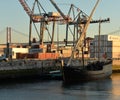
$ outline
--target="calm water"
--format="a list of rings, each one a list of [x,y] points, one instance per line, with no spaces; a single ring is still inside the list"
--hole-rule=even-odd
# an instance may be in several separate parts
[[[4,83],[0,84],[0,100],[120,100],[120,74],[113,74],[111,78],[112,79],[108,79],[99,81],[94,81],[85,83],[81,83],[67,86],[62,83],[62,81],[38,81],[20,82],[16,82]]]

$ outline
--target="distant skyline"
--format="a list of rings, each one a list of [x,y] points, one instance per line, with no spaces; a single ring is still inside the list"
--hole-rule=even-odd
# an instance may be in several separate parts
[[[7,27],[11,27],[17,30],[26,34],[28,34],[29,30],[29,18],[28,16],[22,7],[18,0],[1,0],[0,7],[0,32]],[[120,8],[120,0],[101,0],[101,1],[96,10],[94,16],[93,14],[93,19],[97,20],[101,18],[102,19],[110,18],[110,23],[103,23],[101,27],[102,27],[101,34],[106,34],[120,29],[120,13],[118,12]],[[63,8],[62,10],[65,11],[64,7],[65,6],[59,5],[63,3],[66,4],[71,4],[71,3],[75,5],[85,12],[85,13],[89,15],[93,7],[97,0],[74,0],[74,3],[73,0],[54,0],[58,5],[59,6]],[[98,33],[98,24],[91,24],[87,32],[88,36],[93,36]],[[51,11],[55,8],[51,6],[53,5],[49,5],[49,0],[39,0],[44,7],[48,10],[52,10]],[[31,8],[34,1],[35,0],[27,0],[28,5],[29,5]],[[2,37],[2,33],[1,33],[0,40],[4,39]],[[20,39],[18,38],[16,34],[16,38]]]

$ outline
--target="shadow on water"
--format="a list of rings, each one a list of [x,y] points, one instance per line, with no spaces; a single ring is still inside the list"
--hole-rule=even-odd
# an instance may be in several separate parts
[[[63,82],[62,87],[65,89],[78,90],[83,90],[86,91],[84,90],[88,91],[88,90],[92,91],[90,90],[94,91],[92,90],[97,91],[105,91],[103,90],[108,91],[112,89],[112,79],[110,78],[107,79],[101,80],[90,81],[88,82],[80,82],[68,84],[67,82],[67,84]]]
[[[107,78],[109,79],[99,80],[92,81],[86,82],[77,83],[75,84],[76,83],[72,84],[65,84],[63,83],[62,85],[64,93],[64,95],[68,95],[73,97],[77,97],[82,100],[114,100],[110,98],[112,97],[112,91],[113,87],[112,80],[111,78]]]
[[[30,84],[39,83],[52,81],[49,79],[43,79],[39,77],[22,77],[20,78],[15,78],[1,79],[0,82],[0,87],[3,86],[8,86],[18,84]]]
[[[112,74],[111,78],[106,79],[102,80],[98,80],[86,82],[81,82],[77,83],[67,84],[63,83],[62,85],[64,93],[68,95],[76,96],[80,96],[80,99],[83,100],[119,100],[120,96],[120,73],[116,74]]]

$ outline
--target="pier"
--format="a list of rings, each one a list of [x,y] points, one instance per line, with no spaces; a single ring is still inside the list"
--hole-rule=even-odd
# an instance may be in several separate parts
[[[51,73],[49,72],[58,70],[61,71],[61,63],[54,60],[45,60],[47,61],[43,60],[45,61],[35,60],[13,60],[15,61],[4,62],[0,62],[0,79],[14,78],[29,77],[27,78],[34,77],[38,77],[42,79],[47,78],[49,78],[50,80],[51,76],[50,77]]]

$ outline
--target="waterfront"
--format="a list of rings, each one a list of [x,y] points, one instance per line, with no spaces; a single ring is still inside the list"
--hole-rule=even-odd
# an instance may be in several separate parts
[[[120,96],[120,74],[113,74],[111,77],[111,79],[107,79],[103,80],[89,82],[76,84],[72,85],[64,85],[62,81],[61,80],[57,80],[43,81],[37,80],[21,81],[6,83],[4,82],[0,84],[0,100],[119,100]]]

